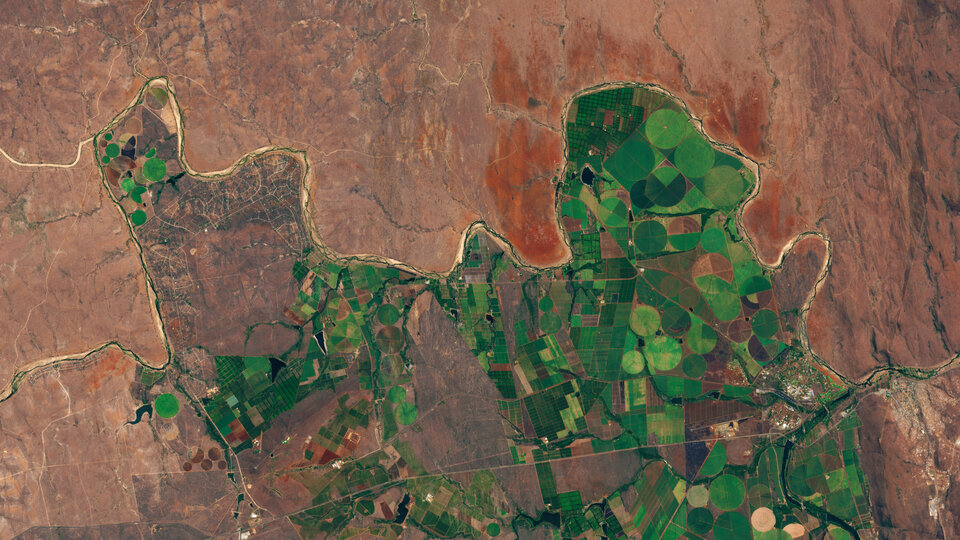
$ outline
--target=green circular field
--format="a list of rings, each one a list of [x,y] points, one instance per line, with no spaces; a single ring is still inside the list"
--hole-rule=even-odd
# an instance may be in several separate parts
[[[166,174],[167,169],[166,164],[163,160],[154,157],[147,159],[142,168],[144,177],[151,182],[156,182],[162,180]]]
[[[395,324],[400,319],[400,313],[398,308],[391,304],[383,304],[377,309],[376,315],[379,322],[385,326],[390,326]]]
[[[698,475],[705,477],[714,476],[722,471],[727,462],[727,453],[724,445],[719,441],[717,441],[701,467]]]
[[[682,334],[690,327],[691,319],[689,312],[678,305],[671,304],[665,307],[662,316],[661,325],[664,330],[671,335],[678,336]],[[674,296],[672,293],[670,296]]]
[[[699,242],[701,236],[700,232],[687,232],[689,233],[670,234],[668,237],[670,245],[675,249],[679,251],[686,251],[694,249]]]
[[[713,350],[717,342],[718,336],[715,330],[697,318],[692,324],[686,335],[686,342],[691,351],[700,354],[706,354]]]
[[[105,153],[108,157],[113,158],[119,156],[120,152],[120,147],[115,143],[109,143],[105,149]]]
[[[170,393],[164,393],[157,396],[154,402],[154,408],[158,416],[164,418],[172,418],[178,414],[180,406],[178,398],[174,395]]]
[[[547,312],[552,310],[554,305],[552,298],[548,296],[544,296],[544,297],[540,299],[538,304],[541,311]]]
[[[714,517],[712,513],[709,509],[701,507],[696,507],[689,511],[687,518],[687,527],[692,532],[701,535],[708,533],[712,528],[714,524]]]
[[[548,334],[552,334],[560,330],[562,323],[561,318],[556,313],[550,312],[545,312],[540,317],[540,328],[543,333]]]
[[[768,339],[774,336],[779,330],[779,323],[778,316],[772,311],[768,309],[761,309],[751,317],[751,326],[755,334],[761,338]]]
[[[624,353],[622,357],[621,366],[622,368],[627,374],[634,375],[638,374],[644,370],[645,362],[643,355],[638,351],[632,350]]]
[[[685,375],[690,378],[697,379],[701,377],[706,372],[706,361],[702,356],[694,354],[684,358],[682,368]]]
[[[645,187],[645,196],[655,204],[664,207],[671,207],[681,202],[686,194],[688,188],[686,179],[678,174],[675,168],[664,167],[654,171],[654,176],[657,181],[649,180]]]
[[[404,402],[406,398],[406,391],[404,387],[398,386],[394,386],[388,390],[387,396],[390,401],[395,404],[399,404]]]
[[[721,165],[711,169],[704,175],[703,186],[704,195],[719,208],[726,208],[734,206],[741,198],[746,187],[742,177],[736,169],[726,165]]]
[[[705,507],[709,500],[709,493],[707,489],[704,485],[696,485],[691,487],[690,487],[687,493],[686,498],[689,505],[695,507]]]
[[[725,236],[722,230],[718,228],[711,229],[708,229],[702,233],[700,240],[701,245],[704,250],[709,253],[716,253],[721,251],[724,249],[726,242]]]
[[[751,537],[752,528],[747,517],[742,514],[734,512],[726,512],[717,517],[714,523],[713,534],[715,540],[740,540],[747,539]]]
[[[669,109],[659,109],[650,115],[645,124],[645,133],[650,142],[659,148],[664,149],[674,148],[681,140],[686,133],[687,123],[686,117],[680,112]]]
[[[781,529],[773,529],[763,532],[754,532],[754,540],[791,540],[794,538],[788,533]],[[829,540],[829,535],[826,539]]]
[[[639,222],[634,231],[634,244],[637,250],[643,254],[647,255],[657,253],[661,251],[665,248],[668,236],[666,228],[659,221],[653,220]]]
[[[745,495],[745,487],[742,481],[738,477],[731,475],[721,475],[711,482],[709,490],[711,502],[718,508],[722,510],[733,510],[739,507],[743,503]]]
[[[139,204],[143,203],[142,195],[146,192],[146,188],[142,186],[134,186],[129,192],[132,199]]]
[[[604,164],[604,168],[625,187],[630,187],[639,180],[648,176],[656,164],[656,155],[652,148],[641,137],[630,137],[624,143]]]
[[[739,292],[741,296],[747,296],[772,289],[771,281],[766,277],[761,275],[757,275],[749,278],[741,284]]]
[[[375,337],[376,344],[384,353],[389,354],[398,352],[402,347],[404,342],[404,338],[401,330],[394,326],[387,326],[378,331]]]
[[[409,425],[416,421],[418,414],[416,404],[405,402],[400,404],[395,408],[394,413],[397,422],[402,425]]]
[[[130,218],[131,222],[134,226],[139,226],[144,224],[147,218],[146,214],[143,210],[139,210],[139,209],[130,214]]]
[[[486,531],[489,536],[494,537],[498,536],[501,532],[501,528],[499,524],[495,523],[491,523],[486,527]]]
[[[839,527],[831,525],[827,532],[827,534],[825,537],[826,540],[852,540],[850,533],[843,529]]]
[[[720,321],[732,321],[740,315],[742,306],[739,295],[733,285],[732,285],[713,273],[698,277],[694,280],[714,314]]]
[[[624,202],[617,197],[609,197],[601,201],[598,211],[600,221],[608,227],[620,227],[627,223],[627,208]]]
[[[660,328],[661,318],[659,311],[651,306],[642,304],[633,308],[630,314],[629,323],[631,330],[638,336],[644,337],[653,335]]]
[[[694,134],[679,144],[673,155],[673,163],[687,178],[698,178],[703,176],[710,171],[715,159],[715,151],[703,138],[696,134]]]
[[[668,336],[658,336],[649,341],[643,348],[645,358],[656,371],[668,371],[673,369],[679,365],[682,355],[681,345],[674,339]]]

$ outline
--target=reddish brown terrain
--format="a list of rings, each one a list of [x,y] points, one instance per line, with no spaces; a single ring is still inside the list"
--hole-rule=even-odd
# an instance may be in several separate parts
[[[136,248],[118,211],[103,188],[88,144],[75,167],[65,169],[17,167],[0,158],[0,177],[4,178],[0,198],[0,313],[0,335],[4,336],[0,349],[0,399],[6,396],[14,374],[62,356],[78,356],[107,342],[120,342],[152,366],[163,366],[167,358]]]
[[[140,369],[134,360],[112,347],[90,356],[81,363],[72,363],[28,377],[16,394],[0,407],[0,538],[10,538],[30,529],[40,537],[50,537],[45,527],[71,527],[79,537],[127,537],[148,534],[152,525],[157,527],[153,534],[200,538],[231,529],[238,523],[229,519],[236,506],[237,488],[220,469],[184,471],[184,462],[189,462],[197,449],[221,451],[219,445],[210,439],[200,418],[183,410],[173,420],[145,414],[135,424],[137,407],[159,393],[174,391],[167,379],[148,387],[140,383]]]
[[[224,169],[250,150],[273,144],[307,151],[313,224],[324,242],[340,253],[369,253],[400,260],[425,270],[449,270],[465,227],[480,219],[512,242],[522,259],[537,265],[557,264],[568,254],[552,211],[555,176],[562,165],[563,112],[571,95],[612,80],[656,83],[683,99],[714,139],[737,147],[760,164],[761,189],[742,219],[763,260],[778,263],[784,246],[799,232],[818,231],[832,239],[831,268],[808,315],[809,340],[813,350],[843,376],[858,380],[880,365],[937,366],[960,351],[960,274],[956,230],[960,223],[960,167],[956,158],[960,129],[960,99],[957,83],[960,20],[955,7],[922,2],[904,4],[848,1],[672,2],[396,2],[389,5],[234,3],[224,6],[186,2],[73,3],[50,0],[6,6],[0,91],[0,147],[20,162],[70,163],[80,142],[98,131],[131,100],[148,77],[167,76],[178,95],[185,128],[184,159],[201,172]],[[135,247],[121,217],[102,189],[87,148],[73,169],[24,168],[2,160],[0,275],[3,337],[0,384],[6,386],[16,371],[47,358],[80,353],[114,339],[156,366],[167,360]],[[957,518],[945,510],[939,514],[942,532],[923,527],[907,493],[926,488],[916,475],[885,489],[882,462],[870,472],[880,524],[949,537]],[[866,431],[893,433],[882,446],[888,459],[928,443],[927,434],[892,421],[898,407],[870,398],[863,407]],[[957,474],[944,449],[930,464],[943,479]],[[949,394],[949,380],[916,384],[921,395]],[[932,445],[951,444],[957,434],[944,431]],[[919,415],[934,414],[942,399],[935,396]]]
[[[448,270],[464,227],[481,219],[512,241],[522,257],[536,264],[556,263],[567,254],[549,210],[553,177],[560,166],[559,133],[565,102],[577,91],[607,81],[656,82],[684,99],[715,139],[735,145],[760,163],[763,188],[743,219],[764,258],[773,263],[790,237],[805,230],[820,230],[834,241],[831,275],[811,311],[811,345],[843,374],[857,379],[878,364],[936,365],[960,349],[960,304],[954,246],[958,192],[954,159],[958,105],[951,42],[958,37],[956,14],[942,6],[773,2],[730,4],[575,2],[564,5],[505,2],[499,4],[433,3],[360,8],[353,4],[275,8],[246,3],[226,7],[193,3],[61,6],[53,1],[12,14],[18,38],[5,41],[9,86],[0,97],[7,114],[0,146],[24,160],[69,160],[77,143],[128,102],[144,76],[167,75],[179,93],[186,130],[185,158],[197,170],[219,170],[246,152],[271,143],[305,149],[311,164],[312,210],[317,230],[328,245],[341,252],[379,254],[432,270]],[[32,69],[31,58],[39,50],[50,68]],[[66,62],[81,62],[60,77]],[[891,248],[905,255],[889,258]]]

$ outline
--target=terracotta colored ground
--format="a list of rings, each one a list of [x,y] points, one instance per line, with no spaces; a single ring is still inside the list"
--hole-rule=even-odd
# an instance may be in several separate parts
[[[960,197],[954,156],[960,104],[955,91],[957,16],[946,8],[823,2],[809,5],[786,2],[582,2],[485,3],[481,8],[457,2],[356,6],[313,6],[152,4],[137,18],[144,4],[63,7],[53,0],[44,7],[14,13],[16,38],[3,41],[8,83],[0,104],[9,114],[0,120],[0,146],[25,160],[69,160],[77,140],[97,129],[128,100],[142,80],[133,75],[134,66],[146,75],[170,75],[184,109],[187,160],[199,170],[224,168],[246,151],[272,143],[307,149],[312,166],[313,217],[325,242],[338,251],[380,253],[433,271],[449,269],[462,229],[481,218],[508,237],[528,261],[546,265],[566,255],[551,215],[551,180],[560,165],[558,132],[566,100],[575,92],[604,81],[632,80],[659,83],[684,99],[715,138],[735,145],[760,162],[764,189],[744,218],[767,261],[775,261],[782,245],[801,230],[822,230],[835,241],[833,271],[811,313],[811,343],[844,374],[855,377],[888,362],[931,366],[960,348],[960,281],[954,249]]]
[[[121,342],[152,365],[161,366],[166,362],[166,352],[155,324],[139,259],[119,213],[103,189],[87,144],[78,166],[70,169],[28,168],[15,167],[0,157],[0,285],[0,337],[0,396],[16,372],[52,357],[78,355],[110,341]]]

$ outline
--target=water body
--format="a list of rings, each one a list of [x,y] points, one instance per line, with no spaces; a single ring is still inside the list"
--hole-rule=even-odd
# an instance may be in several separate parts
[[[581,182],[588,186],[592,186],[594,182],[596,175],[589,166],[583,169],[581,173]]]
[[[398,506],[397,511],[394,522],[399,524],[403,522],[408,514],[409,508],[410,497],[409,493],[406,493]]]
[[[315,339],[319,348],[323,354],[327,354],[327,351],[325,341],[325,337],[323,331],[320,331],[313,335]]]
[[[269,359],[271,367],[271,381],[275,380],[276,376],[281,369],[286,366],[286,363],[279,359],[280,358],[270,357]]]
[[[132,421],[127,422],[128,425],[138,424],[141,420],[144,414],[149,414],[151,420],[152,420],[153,410],[152,404],[148,403],[136,409],[136,419]]]

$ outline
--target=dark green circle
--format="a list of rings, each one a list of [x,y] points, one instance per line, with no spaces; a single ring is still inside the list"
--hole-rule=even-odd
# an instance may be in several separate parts
[[[164,393],[157,396],[154,402],[154,408],[158,416],[162,418],[172,418],[178,414],[180,406],[178,398],[174,395],[170,393]]]
[[[416,421],[418,414],[417,408],[415,404],[406,402],[400,404],[395,408],[394,413],[397,422],[402,425],[409,425]]]
[[[166,163],[162,160],[156,157],[147,159],[142,168],[143,175],[148,181],[155,182],[162,180],[166,174]]]
[[[682,176],[668,172],[674,169],[664,167],[655,171],[654,175],[656,179],[652,179],[647,182],[645,186],[645,196],[655,204],[664,207],[671,207],[682,201],[687,191],[687,180]]]
[[[706,361],[701,355],[694,354],[686,357],[683,361],[682,368],[685,375],[690,378],[695,379],[699,378],[706,372]]]
[[[739,292],[741,296],[746,296],[760,292],[770,290],[772,287],[770,280],[766,277],[761,275],[757,275],[751,277],[740,285]]]
[[[107,156],[103,156],[100,161],[104,164],[109,164],[111,160],[111,158]]]
[[[652,254],[662,251],[666,246],[668,234],[665,227],[659,221],[653,220],[639,222],[634,230],[634,244],[637,250],[644,254]]]
[[[540,318],[540,329],[546,334],[552,334],[560,330],[562,322],[559,316],[552,312],[544,312]]]
[[[544,297],[540,299],[538,304],[541,311],[547,312],[552,310],[554,305],[552,298],[548,296],[544,296]]]
[[[715,159],[715,152],[711,145],[698,135],[694,134],[679,144],[673,155],[673,163],[687,178],[698,178],[704,175],[710,171]]]
[[[108,141],[112,140],[112,136],[113,137],[111,133],[108,133],[104,135],[104,139],[107,141]]]
[[[108,157],[113,158],[119,156],[120,152],[120,147],[115,143],[109,143],[105,149],[105,153]]]
[[[155,148],[150,148],[145,154],[144,153],[145,157],[150,158],[154,157],[156,154],[156,150]]]
[[[714,525],[714,517],[711,511],[703,506],[690,510],[687,516],[687,527],[692,532],[701,535],[708,533]]]
[[[638,209],[643,210],[653,206],[654,203],[652,199],[647,196],[647,185],[652,182],[656,182],[656,179],[642,179],[635,182],[630,189],[630,196],[632,205],[636,206]]]
[[[406,391],[404,387],[398,386],[394,386],[389,389],[387,396],[390,401],[395,404],[399,404],[404,402],[406,398]]]
[[[735,476],[727,474],[718,477],[712,481],[709,488],[710,498],[711,502],[718,508],[722,510],[733,510],[741,506],[744,500],[745,494],[745,487],[742,480]]]
[[[649,175],[655,165],[656,155],[647,142],[640,137],[635,136],[626,140],[621,146],[604,164],[604,168],[625,187],[630,186]]]
[[[385,326],[390,326],[395,324],[400,319],[400,313],[398,308],[392,304],[384,304],[379,307],[376,314],[378,321]]]
[[[714,523],[713,530],[713,535],[715,540],[741,540],[750,538],[751,534],[752,528],[747,517],[742,514],[735,512],[725,512],[717,517]]]
[[[751,317],[751,326],[755,334],[761,338],[768,339],[772,337],[778,332],[780,327],[778,317],[772,310],[766,309],[761,309]]]
[[[486,531],[489,536],[494,537],[498,536],[501,532],[501,527],[496,523],[491,523],[486,527]]]
[[[671,304],[665,307],[662,316],[661,325],[665,332],[674,336],[678,336],[684,333],[690,326],[691,322],[691,318],[688,311],[679,306]]]
[[[647,137],[655,146],[664,149],[673,148],[680,142],[686,131],[687,121],[685,116],[681,113],[674,110],[663,108],[652,113],[645,123],[644,130]]]
[[[725,236],[722,230],[718,228],[713,228],[703,232],[700,239],[700,243],[704,250],[709,253],[716,253],[721,251],[724,249],[726,242]]]
[[[144,224],[147,218],[146,213],[142,210],[139,209],[130,214],[130,220],[134,226],[139,226]]]

